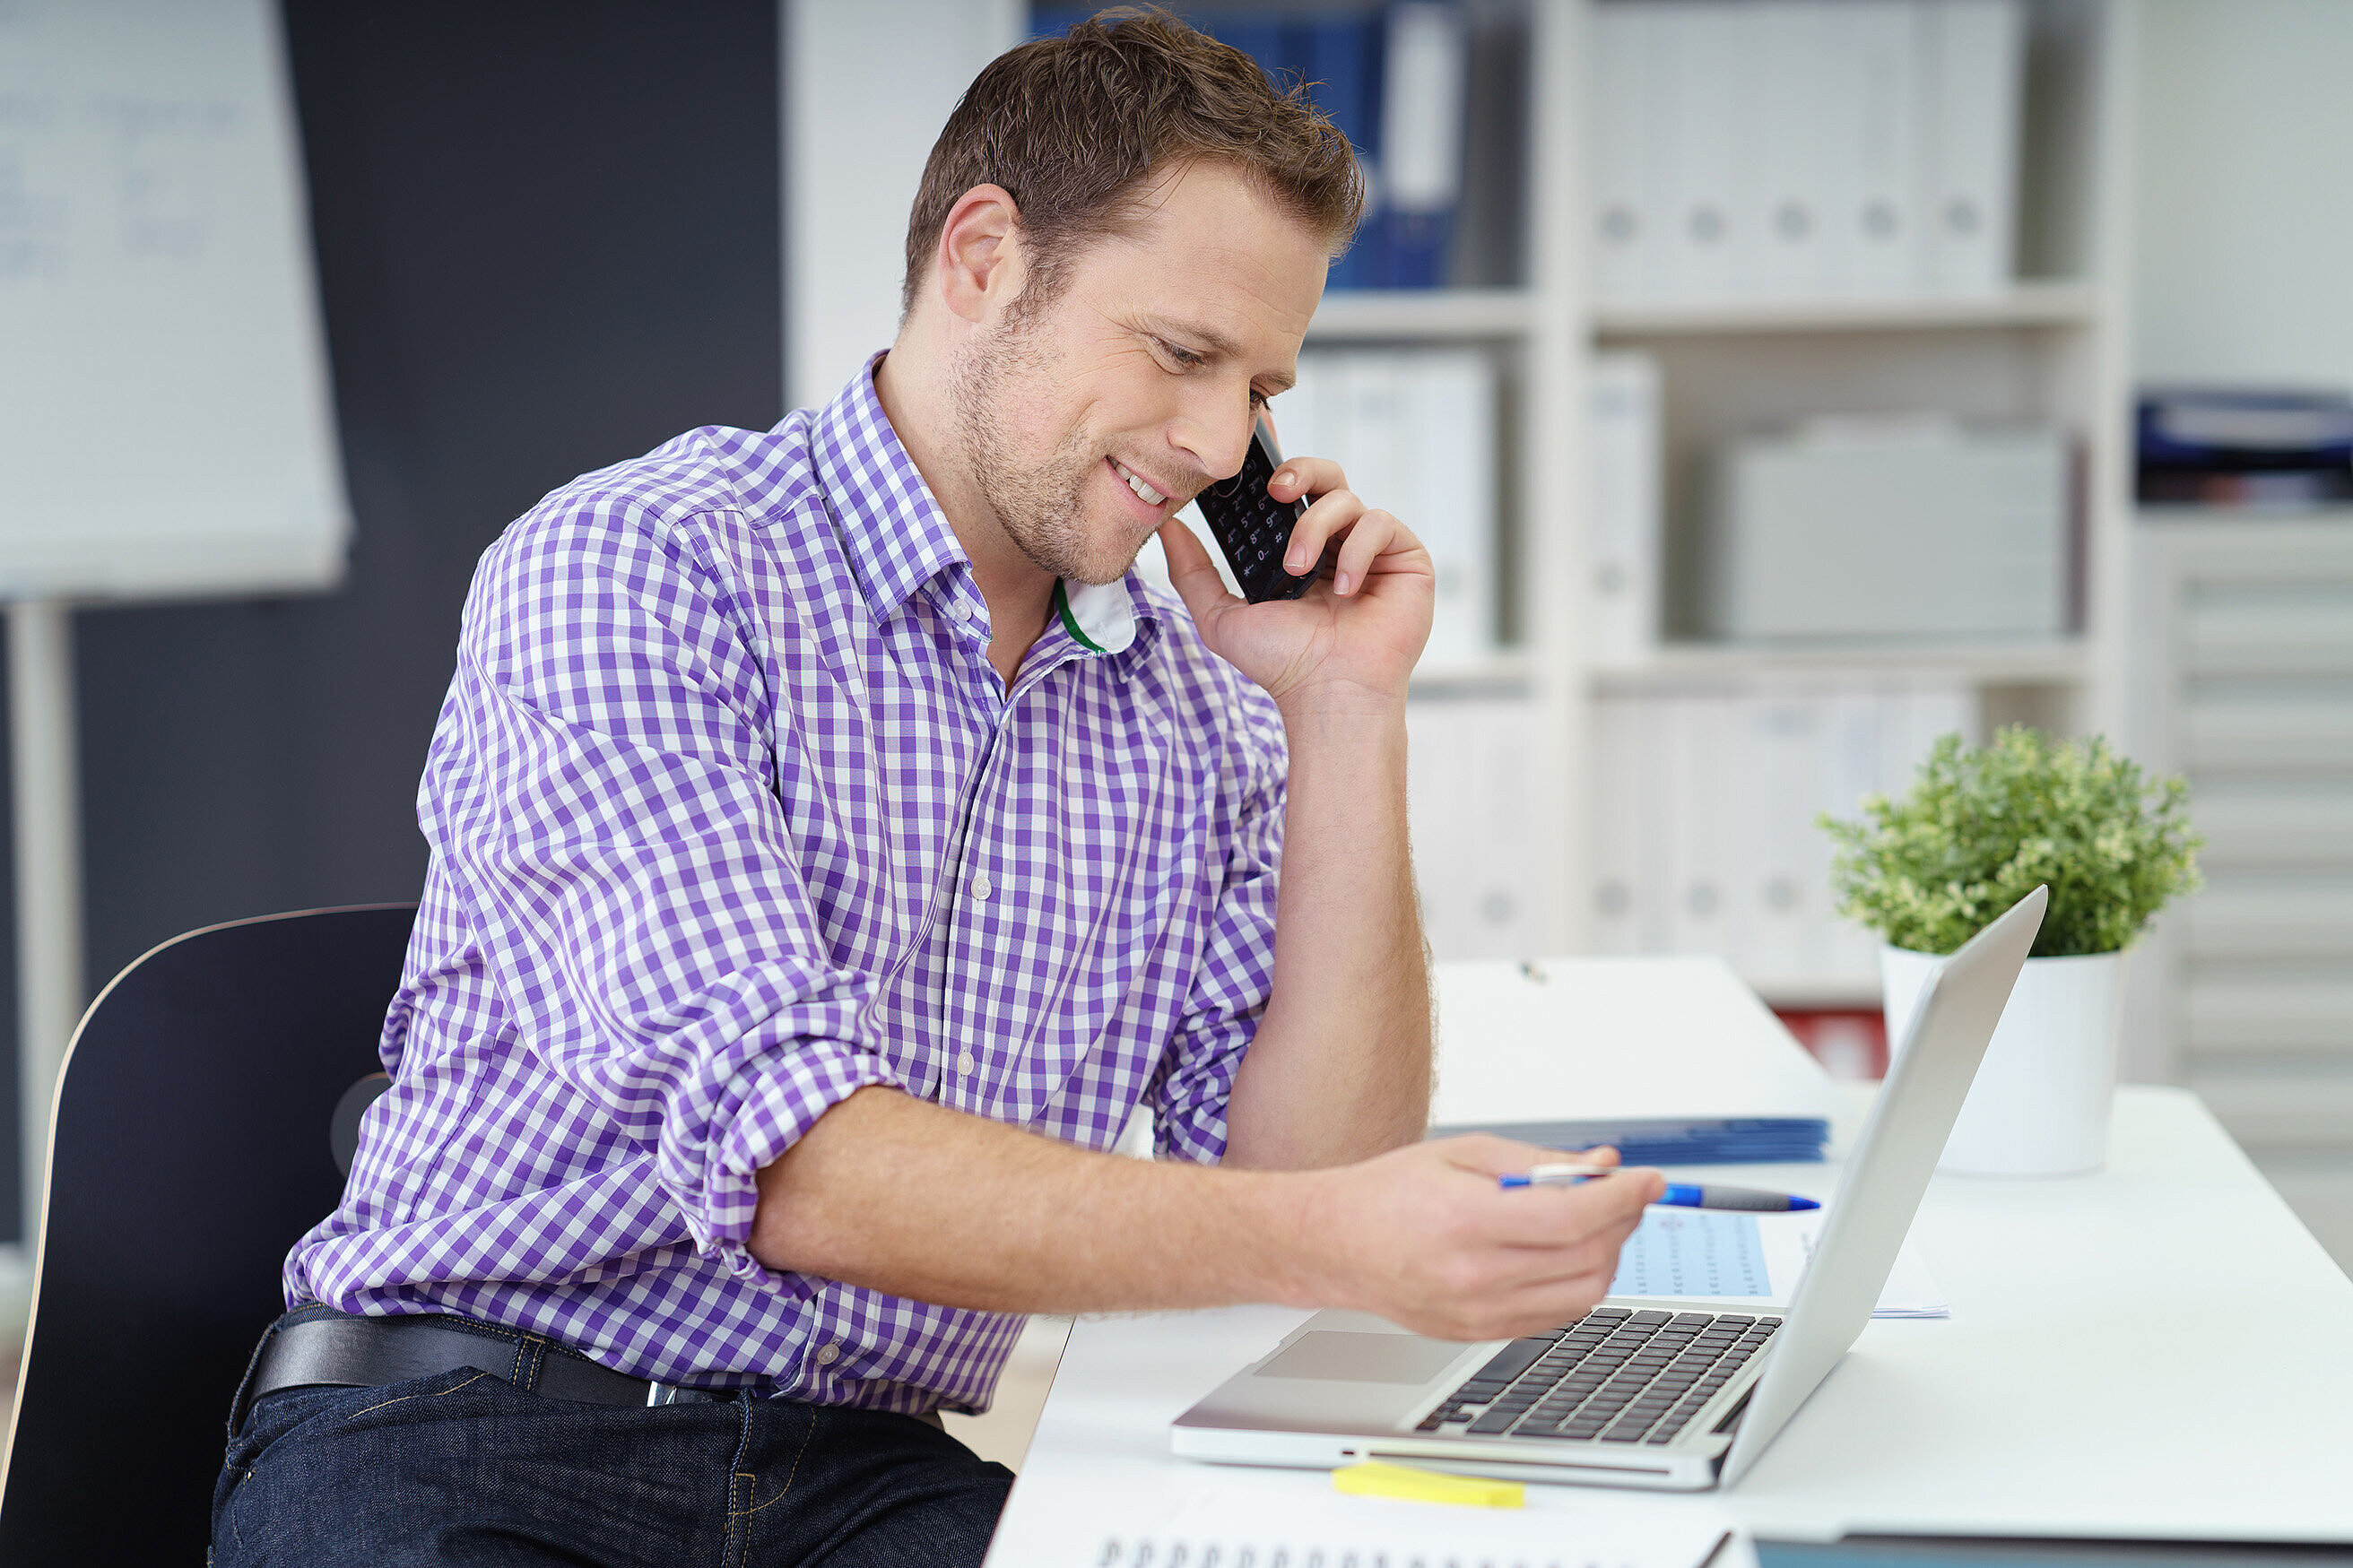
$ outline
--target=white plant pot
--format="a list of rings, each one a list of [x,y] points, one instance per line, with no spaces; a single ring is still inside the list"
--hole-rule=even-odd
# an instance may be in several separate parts
[[[1947,1144],[1937,1169],[1957,1173],[2042,1176],[2089,1173],[2105,1164],[2121,1018],[2121,953],[2027,959]],[[1883,1008],[1893,1066],[1937,957],[1883,945],[1881,950]]]

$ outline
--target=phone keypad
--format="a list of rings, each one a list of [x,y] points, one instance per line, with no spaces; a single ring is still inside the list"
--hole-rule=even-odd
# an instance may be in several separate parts
[[[1315,582],[1316,570],[1294,576],[1283,569],[1283,558],[1295,522],[1306,509],[1305,501],[1278,502],[1265,489],[1272,469],[1252,460],[1237,476],[1201,493],[1201,509],[1249,603],[1300,597]]]

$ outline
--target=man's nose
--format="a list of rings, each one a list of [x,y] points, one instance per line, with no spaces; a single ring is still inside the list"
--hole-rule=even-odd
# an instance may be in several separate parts
[[[1194,458],[1203,472],[1213,479],[1228,479],[1239,472],[1243,464],[1256,423],[1255,409],[1247,409],[1239,416],[1224,408],[1212,412],[1206,409],[1180,422],[1175,435],[1176,442]]]

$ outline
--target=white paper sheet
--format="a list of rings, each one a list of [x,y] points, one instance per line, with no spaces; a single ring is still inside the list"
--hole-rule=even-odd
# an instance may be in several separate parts
[[[1614,1511],[1540,1499],[1524,1510],[1502,1510],[1401,1501],[1377,1498],[1221,1488],[1200,1494],[1156,1531],[1106,1538],[1099,1551],[1071,1568],[1305,1568],[1385,1563],[1395,1568],[1696,1568],[1712,1556],[1734,1526],[1721,1514],[1706,1508],[1652,1512]]]

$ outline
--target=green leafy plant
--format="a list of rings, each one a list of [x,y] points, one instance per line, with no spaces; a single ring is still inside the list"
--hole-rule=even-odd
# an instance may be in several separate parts
[[[1938,739],[1905,797],[1865,796],[1860,820],[1817,819],[1837,846],[1831,878],[1840,913],[1876,931],[1894,947],[1935,954],[1950,953],[2039,884],[2049,884],[2051,903],[2031,951],[2037,957],[2112,952],[2128,945],[2168,900],[2202,885],[2194,858],[2203,841],[2189,826],[2187,784],[2179,777],[2152,782],[2102,738],[2062,742],[2033,728],[2005,726],[1984,749],[1968,747],[1957,733]]]

